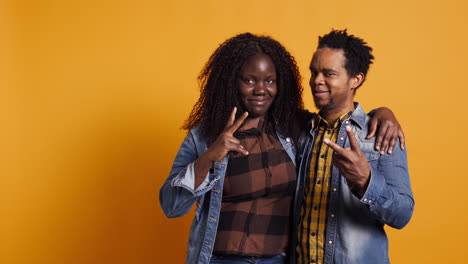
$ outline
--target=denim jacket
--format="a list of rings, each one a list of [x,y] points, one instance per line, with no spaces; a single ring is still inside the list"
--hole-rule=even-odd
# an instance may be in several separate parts
[[[332,167],[326,232],[325,240],[324,264],[350,264],[372,264],[389,263],[388,250],[388,241],[383,225],[388,225],[394,228],[401,229],[408,223],[413,213],[414,201],[411,189],[408,171],[406,151],[396,147],[391,155],[381,155],[374,149],[375,137],[367,140],[369,118],[358,103],[356,107],[349,120],[343,122],[338,135],[337,143],[343,147],[349,147],[349,142],[345,128],[347,124],[351,126],[361,149],[367,158],[371,169],[370,182],[364,195],[360,199],[352,193],[348,187],[346,180],[335,166]],[[310,156],[314,141],[313,126],[300,136],[297,158],[298,170],[298,188],[294,205],[293,228],[291,243],[293,247],[297,242],[297,228],[300,222],[302,201],[303,202],[305,179],[309,176]],[[291,250],[293,262],[295,252]]]
[[[186,263],[188,264],[209,263],[215,241],[222,200],[223,184],[228,161],[228,157],[223,158],[220,162],[215,162],[203,184],[194,190],[194,181],[195,177],[194,172],[190,168],[196,159],[208,148],[206,139],[201,137],[199,126],[189,132],[182,144],[175,159],[169,175],[160,190],[159,199],[162,208],[167,217],[172,218],[182,216],[189,212],[192,206],[197,203],[196,213],[191,226],[188,244]],[[295,161],[295,150],[290,138],[284,136],[277,130],[278,138],[293,162]]]

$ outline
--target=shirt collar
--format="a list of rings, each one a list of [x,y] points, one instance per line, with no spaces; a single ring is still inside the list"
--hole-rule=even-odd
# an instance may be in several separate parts
[[[365,126],[365,123],[367,116],[362,107],[358,102],[354,102],[354,110],[343,114],[336,122],[341,125],[342,122],[349,119],[351,121],[357,126],[361,129]],[[309,126],[312,130],[320,125],[321,120],[322,120],[328,125],[324,119],[318,114],[315,114],[313,119],[311,121],[310,119],[310,124]]]

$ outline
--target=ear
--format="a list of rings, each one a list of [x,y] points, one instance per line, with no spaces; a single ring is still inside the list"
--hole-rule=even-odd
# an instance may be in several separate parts
[[[365,78],[365,75],[363,73],[359,73],[353,77],[351,77],[351,88],[354,89],[355,89],[361,85]]]

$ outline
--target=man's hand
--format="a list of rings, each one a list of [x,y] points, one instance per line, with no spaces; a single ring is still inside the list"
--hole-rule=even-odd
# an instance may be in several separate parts
[[[225,157],[230,151],[234,151],[246,155],[248,154],[248,151],[241,145],[239,140],[232,135],[239,129],[239,128],[243,123],[248,116],[248,112],[245,112],[239,119],[235,120],[235,116],[238,109],[235,106],[232,111],[229,119],[223,131],[217,138],[213,144],[196,160],[194,165],[195,175],[195,185],[197,188],[212,166],[213,162],[218,161]]]
[[[334,150],[333,165],[337,167],[342,175],[345,177],[351,190],[360,197],[365,193],[370,177],[371,170],[367,158],[361,150],[353,133],[350,126],[346,126],[346,130],[350,143],[350,148],[344,148],[333,142],[328,139],[324,139],[324,143]]]
[[[380,151],[380,154],[383,155],[386,153],[391,154],[396,144],[398,137],[400,140],[400,148],[404,150],[405,144],[405,139],[404,134],[399,123],[391,110],[385,107],[377,108],[369,124],[369,130],[368,134],[366,138],[369,139],[376,135],[375,149]]]

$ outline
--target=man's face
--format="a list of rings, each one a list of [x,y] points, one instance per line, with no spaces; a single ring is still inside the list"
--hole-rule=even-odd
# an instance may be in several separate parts
[[[311,76],[310,83],[315,104],[317,108],[323,111],[346,111],[353,108],[354,89],[359,86],[359,85],[362,80],[359,75],[355,77],[349,76],[345,66],[346,59],[342,49],[320,48],[315,52],[310,65]]]

